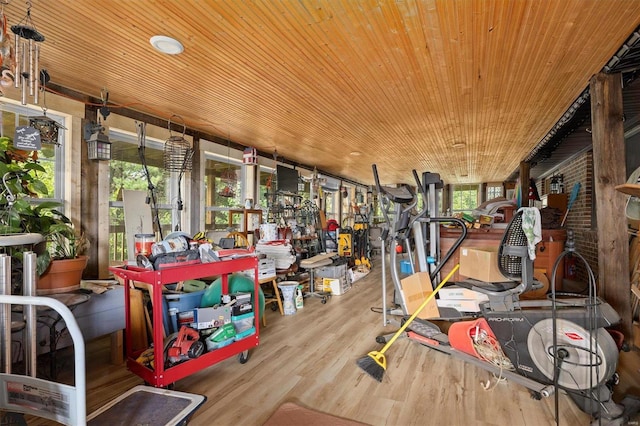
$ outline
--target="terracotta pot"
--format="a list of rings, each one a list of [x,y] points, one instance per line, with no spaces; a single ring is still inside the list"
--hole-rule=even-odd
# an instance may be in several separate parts
[[[83,273],[88,261],[88,256],[80,256],[74,259],[54,260],[43,274],[39,277],[37,285],[37,295],[47,295],[68,292],[76,290],[80,287],[80,283]]]

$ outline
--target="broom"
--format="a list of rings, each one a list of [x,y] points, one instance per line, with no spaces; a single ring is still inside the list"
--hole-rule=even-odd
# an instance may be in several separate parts
[[[357,361],[357,365],[379,382],[381,382],[386,368],[386,359],[384,354],[388,349],[414,320],[427,305],[435,296],[437,292],[441,289],[459,268],[459,264],[458,263],[445,278],[427,298],[423,302],[418,308],[385,345],[380,351],[372,351],[367,354],[367,356],[361,358]]]

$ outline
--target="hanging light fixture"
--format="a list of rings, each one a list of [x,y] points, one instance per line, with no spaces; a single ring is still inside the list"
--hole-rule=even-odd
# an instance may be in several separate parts
[[[87,139],[88,151],[88,159],[93,160],[111,160],[111,143],[108,136],[103,133],[105,129],[99,121],[98,124],[90,123],[90,128],[91,136]]]
[[[101,92],[102,107],[98,111],[98,123],[90,122],[85,125],[85,139],[87,143],[87,151],[88,159],[93,160],[111,160],[111,144],[108,135],[104,134],[105,129],[102,125],[100,119],[100,114],[105,121],[110,113],[110,111],[107,105],[109,93],[104,88]]]
[[[36,29],[31,17],[31,1],[27,1],[27,12],[25,17],[16,25],[11,26],[11,29],[14,34],[14,52],[16,60],[14,79],[15,88],[21,88],[21,103],[26,106],[27,100],[27,94],[34,97],[34,103],[38,104],[39,80],[39,65],[40,43],[45,41],[45,36]]]

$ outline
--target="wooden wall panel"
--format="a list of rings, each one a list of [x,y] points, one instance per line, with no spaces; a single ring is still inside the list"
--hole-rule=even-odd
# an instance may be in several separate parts
[[[625,198],[623,194],[615,190],[615,186],[626,182],[626,174],[624,168],[624,144],[622,91],[620,75],[597,74],[590,80],[592,125],[593,131],[595,200],[597,217],[598,254],[598,277],[600,294],[617,310],[623,320],[622,327],[627,338],[632,337],[632,323],[630,303],[629,259],[627,227],[624,215],[625,207]]]
[[[590,77],[601,69],[640,23],[640,2],[623,0],[550,0],[424,1],[315,0],[275,2],[172,0],[112,1],[107,8],[101,0],[32,0],[31,21],[47,39],[42,44],[40,65],[50,73],[52,85],[96,98],[106,88],[114,111],[123,106],[165,120],[178,113],[190,127],[210,139],[231,137],[232,141],[309,166],[367,184],[372,183],[371,164],[378,163],[384,183],[411,182],[411,169],[439,173],[447,184],[505,181],[587,86]],[[175,37],[184,44],[184,54],[174,56],[157,53],[148,42],[156,33]],[[10,26],[20,22],[26,12],[24,2],[12,1],[3,8]],[[451,149],[455,142],[465,142],[463,149]],[[7,95],[15,97],[15,89],[7,88]]]

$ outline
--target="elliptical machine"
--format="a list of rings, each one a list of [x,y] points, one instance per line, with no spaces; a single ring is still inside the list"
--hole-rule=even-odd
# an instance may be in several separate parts
[[[476,315],[446,315],[451,324],[446,334],[432,321],[414,320],[408,328],[408,337],[424,346],[456,357],[528,388],[536,398],[555,396],[556,416],[558,420],[558,390],[565,391],[581,410],[589,414],[600,424],[621,424],[638,410],[638,401],[630,396],[617,405],[612,398],[613,386],[617,381],[618,347],[606,328],[620,323],[620,317],[610,305],[595,295],[595,284],[588,297],[580,296],[556,297],[554,289],[547,300],[520,300],[519,295],[541,286],[533,277],[533,262],[528,255],[528,241],[523,228],[524,210],[520,209],[506,229],[498,251],[498,268],[509,281],[497,283],[488,283],[475,280],[460,281],[457,285],[486,295],[488,301],[481,303],[481,311]],[[423,225],[439,218],[424,217],[422,212],[411,217],[405,208],[395,206],[396,220],[387,222],[388,229],[396,232],[392,237],[389,257],[392,277],[397,291],[403,291],[397,272],[395,245],[398,241],[411,239],[418,253],[434,241],[426,242],[422,233]],[[380,185],[375,164],[372,168],[379,193],[389,204],[401,201],[406,205],[416,205],[409,199],[410,187],[403,198],[395,196],[388,188]],[[460,244],[462,236],[433,271],[432,280]],[[417,173],[413,171],[417,187],[423,189]],[[462,226],[462,235],[466,234],[466,227]]]

